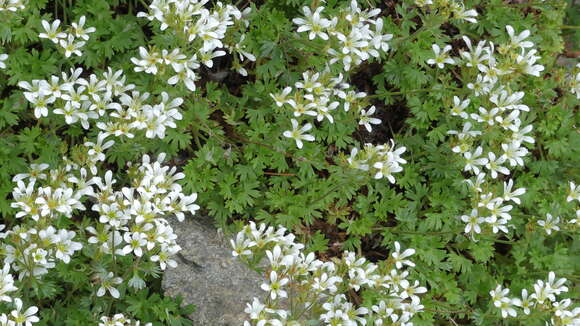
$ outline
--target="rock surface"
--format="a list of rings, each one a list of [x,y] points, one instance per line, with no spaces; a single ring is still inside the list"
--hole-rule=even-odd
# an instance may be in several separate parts
[[[184,299],[184,304],[194,304],[197,310],[190,316],[195,326],[240,326],[247,317],[244,311],[247,302],[251,302],[254,297],[262,297],[264,293],[260,288],[263,278],[231,255],[232,250],[229,243],[229,238],[222,237],[212,225],[212,220],[208,218],[201,218],[196,216],[179,223],[176,219],[169,220],[178,237],[177,242],[182,248],[180,255],[176,260],[179,265],[175,268],[168,268],[164,273],[162,285],[166,295],[174,296],[181,295]]]

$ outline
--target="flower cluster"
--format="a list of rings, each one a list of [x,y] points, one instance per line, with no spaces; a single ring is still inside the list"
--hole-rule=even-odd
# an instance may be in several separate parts
[[[465,232],[480,233],[479,223],[485,223],[496,233],[500,230],[506,233],[508,223],[511,217],[508,213],[512,206],[503,204],[509,200],[519,204],[519,199],[514,198],[526,192],[523,187],[511,193],[512,180],[504,184],[504,196],[497,196],[483,189],[493,187],[481,187],[488,176],[495,180],[501,175],[511,175],[510,169],[524,166],[524,158],[529,152],[524,143],[533,144],[535,140],[529,135],[533,125],[523,125],[524,115],[531,110],[523,101],[525,95],[523,91],[516,91],[515,77],[526,75],[538,76],[544,67],[535,63],[539,58],[532,42],[525,40],[531,34],[527,31],[517,34],[509,24],[506,28],[510,40],[496,47],[493,42],[480,41],[475,47],[467,36],[462,37],[469,51],[460,51],[461,58],[448,59],[473,71],[476,79],[467,85],[475,97],[463,99],[455,95],[449,113],[464,120],[462,131],[452,130],[447,132],[455,137],[451,150],[463,156],[464,162],[464,171],[474,173],[476,181],[467,180],[477,200],[470,215],[460,217],[466,224]],[[491,132],[495,135],[493,141],[484,141]],[[488,213],[480,211],[482,208],[489,209]],[[477,109],[474,108],[473,103],[477,103]]]
[[[102,74],[102,79],[93,73],[87,78],[80,77],[84,71],[80,68],[70,70],[70,75],[64,72],[61,77],[53,75],[49,80],[32,80],[32,82],[19,82],[19,86],[25,90],[24,97],[33,105],[35,117],[39,118],[48,116],[50,105],[54,114],[63,115],[67,124],[80,123],[84,129],[89,129],[91,120],[98,120],[97,127],[104,131],[105,135],[125,136],[129,138],[134,138],[134,130],[144,130],[147,138],[164,138],[166,128],[176,128],[175,121],[183,118],[178,108],[184,101],[180,98],[170,99],[167,93],[162,92],[159,104],[147,104],[150,94],[146,92],[142,94],[135,90],[135,84],[125,84],[125,77],[122,70],[114,71],[110,69]]]
[[[513,190],[513,180],[511,179],[503,183],[503,195],[497,196],[492,192],[484,192],[485,173],[480,173],[475,181],[470,180],[466,180],[472,191],[477,195],[478,201],[476,205],[472,210],[470,214],[461,216],[460,219],[466,224],[464,232],[470,234],[475,241],[475,234],[481,233],[481,224],[487,224],[495,234],[501,231],[505,233],[509,232],[507,226],[512,217],[510,213],[514,205],[508,204],[510,201],[520,205],[521,201],[518,197],[522,195],[526,192],[526,188],[520,188]]]
[[[25,8],[25,4],[27,3],[27,0],[0,0],[0,13],[4,11],[16,12],[17,10],[21,10]]]
[[[477,23],[477,18],[478,14],[475,9],[465,9],[463,1],[459,0],[415,0],[415,4],[420,7],[428,8],[431,11],[436,11],[438,15],[445,17],[450,17],[462,21],[466,21],[472,23]]]
[[[303,7],[304,17],[292,19],[299,26],[297,32],[308,32],[308,37],[311,41],[318,37],[327,42],[329,47],[326,51],[331,65],[338,62],[342,64],[346,72],[353,66],[359,65],[371,57],[380,58],[381,52],[386,53],[389,49],[389,42],[394,35],[383,33],[383,18],[371,19],[380,13],[380,9],[366,10],[359,8],[356,0],[352,0],[349,7],[343,9],[335,16],[326,18],[322,13],[325,7],[318,7],[312,11],[309,7]]]
[[[39,309],[35,306],[31,306],[23,311],[23,301],[19,298],[15,298],[13,301],[14,308],[8,315],[4,313],[0,314],[0,326],[32,326],[32,324],[41,321],[36,315]]]
[[[389,49],[388,41],[393,37],[389,34],[382,34],[383,22],[381,18],[374,20],[370,18],[379,14],[380,10],[361,11],[356,1],[352,1],[350,7],[344,9],[335,17],[328,19],[320,16],[325,7],[319,7],[312,12],[308,7],[302,8],[306,17],[293,19],[294,24],[299,25],[297,32],[309,32],[309,39],[314,40],[317,36],[328,42],[330,46],[328,52],[332,57],[323,72],[307,71],[302,74],[302,80],[296,82],[293,88],[287,87],[279,94],[270,94],[278,107],[285,107],[290,109],[294,117],[315,117],[319,123],[325,119],[334,124],[337,107],[342,107],[345,112],[354,112],[359,120],[359,124],[365,127],[368,132],[372,132],[372,125],[380,124],[382,120],[372,117],[376,109],[373,105],[367,109],[364,102],[367,94],[363,92],[357,92],[345,79],[342,73],[337,75],[332,72],[334,66],[338,63],[342,63],[346,71],[350,70],[351,66],[360,64],[371,57],[380,58],[380,52],[386,53]],[[304,133],[313,127],[309,122],[303,126],[296,120],[292,119],[292,130],[284,132],[284,136],[295,140],[298,148],[302,148],[302,140],[315,141],[314,136]],[[372,24],[375,28],[374,32],[369,28]]]
[[[240,74],[247,76],[247,72],[240,63],[247,59],[251,61],[256,61],[255,56],[245,50],[243,43],[245,35],[241,34],[237,42],[227,44],[225,38],[229,28],[238,24],[246,28],[250,24],[243,18],[250,14],[251,7],[241,12],[237,7],[230,5],[225,5],[218,1],[213,10],[209,10],[204,7],[210,0],[153,0],[149,7],[149,13],[140,12],[137,16],[160,22],[162,31],[169,29],[177,34],[184,43],[184,48],[195,49],[195,53],[189,55],[182,53],[182,49],[176,48],[171,51],[164,49],[159,50],[154,48],[148,50],[143,47],[139,48],[140,58],[131,58],[137,72],[143,71],[154,75],[167,73],[171,75],[167,80],[167,84],[174,85],[181,81],[191,92],[196,90],[195,82],[198,78],[195,72],[202,64],[209,68],[213,67],[215,58],[227,55],[225,49],[238,56],[234,56],[234,66]],[[173,72],[169,73],[166,67],[171,67]]]
[[[333,76],[328,66],[322,73],[308,71],[303,73],[303,79],[295,83],[294,88],[288,86],[279,94],[270,94],[278,107],[290,110],[295,118],[312,118],[319,122],[326,120],[333,124],[338,113],[337,108],[343,108],[345,112],[353,112],[360,118],[359,123],[364,126],[370,133],[372,129],[371,124],[379,124],[382,120],[371,117],[375,110],[374,105],[365,111],[363,101],[366,96],[365,92],[356,92],[352,86],[344,80],[344,75]],[[284,137],[294,139],[298,148],[302,148],[302,140],[315,141],[314,136],[304,133],[312,128],[312,124],[308,123],[302,127],[297,120],[291,119],[293,129],[283,133]]]
[[[518,316],[515,307],[521,308],[524,314],[529,315],[531,311],[536,311],[547,312],[553,314],[548,325],[576,325],[580,324],[580,308],[572,308],[573,304],[572,299],[565,299],[558,301],[557,296],[563,293],[568,292],[568,288],[564,285],[566,281],[565,277],[557,280],[554,272],[550,272],[546,281],[538,280],[533,286],[534,290],[529,292],[527,289],[522,289],[521,298],[517,297],[511,298],[507,297],[510,291],[508,288],[504,288],[500,285],[490,292],[494,306],[500,309],[502,317],[505,318],[509,316],[514,317]]]
[[[389,49],[388,41],[392,38],[392,34],[382,34],[383,22],[382,18],[370,19],[380,13],[379,9],[361,11],[358,7],[357,2],[353,0],[348,8],[342,9],[334,18],[325,18],[321,16],[324,7],[319,7],[312,11],[307,7],[303,7],[305,18],[296,18],[292,21],[299,26],[297,32],[309,32],[308,36],[311,41],[318,37],[331,44],[328,52],[332,57],[323,72],[307,71],[302,74],[302,79],[296,82],[293,88],[288,86],[278,94],[270,94],[277,107],[289,109],[295,118],[315,118],[317,122],[328,121],[333,124],[339,114],[354,115],[368,132],[372,132],[372,125],[379,125],[382,120],[372,117],[376,110],[375,106],[367,107],[366,92],[358,92],[347,81],[341,72],[337,75],[332,72],[337,63],[343,65],[344,70],[349,71],[352,65],[358,65],[371,57],[380,58],[380,53],[386,53]],[[399,156],[405,151],[404,146],[395,150],[393,142],[377,146],[366,144],[363,152],[353,147],[348,163],[351,167],[370,172],[377,179],[385,177],[394,184],[393,173],[403,171],[400,165],[407,162]],[[311,123],[302,124],[297,119],[291,119],[292,129],[282,133],[285,137],[293,139],[300,150],[303,146],[303,141],[314,141],[315,137],[307,132],[313,128]],[[370,30],[374,24],[375,31]]]
[[[140,326],[141,322],[136,320],[134,321],[125,317],[123,314],[116,314],[112,317],[104,316],[102,316],[98,325],[101,326]],[[152,326],[152,323],[147,323],[142,326]]]
[[[384,269],[351,252],[345,252],[342,258],[324,262],[316,258],[314,253],[303,254],[304,245],[295,242],[295,236],[282,227],[275,229],[264,224],[257,226],[252,221],[231,242],[234,256],[249,259],[265,254],[269,263],[267,274],[268,281],[261,285],[261,289],[266,292],[267,300],[263,304],[258,298],[254,298],[252,303],[248,303],[245,311],[251,319],[243,325],[301,325],[300,321],[317,319],[325,325],[364,325],[373,319],[375,325],[395,323],[399,325],[413,325],[410,321],[414,314],[422,310],[419,295],[428,291],[425,287],[420,286],[418,281],[411,282],[407,278],[410,273],[404,269],[416,265],[408,258],[415,253],[414,249],[401,250],[400,244],[395,241],[393,251]],[[375,301],[358,306],[348,301],[345,295],[349,290],[360,291],[366,289],[373,289],[383,295]],[[284,304],[284,299],[290,296],[295,304],[289,306]],[[290,293],[290,289],[297,290]]]
[[[132,187],[124,187],[119,191],[114,190],[113,186],[116,182],[111,171],[107,171],[104,178],[98,177],[92,178],[96,188],[91,196],[96,200],[91,209],[99,214],[99,224],[96,228],[88,226],[87,231],[91,233],[88,242],[98,246],[98,251],[107,254],[125,255],[132,254],[138,257],[142,257],[146,255],[163,270],[168,266],[175,267],[177,263],[171,258],[181,249],[175,242],[176,237],[165,216],[175,215],[179,221],[183,221],[187,212],[193,214],[200,208],[194,203],[197,197],[195,193],[191,195],[182,194],[182,187],[175,182],[185,177],[183,173],[176,173],[176,167],[171,168],[161,165],[166,155],[161,153],[156,161],[152,161],[148,155],[144,155],[141,165],[130,165],[128,174],[132,181]]]
[[[401,165],[407,163],[407,161],[399,156],[404,153],[406,149],[404,146],[396,148],[393,140],[390,144],[386,143],[382,145],[365,144],[362,151],[355,147],[351,150],[350,156],[347,160],[350,167],[364,171],[368,171],[376,179],[387,178],[391,183],[395,183],[394,173],[401,172],[403,169]]]
[[[452,48],[451,45],[445,45],[443,49],[440,48],[438,44],[433,44],[432,47],[435,57],[427,60],[427,64],[432,65],[436,65],[439,69],[443,69],[446,63],[451,65],[455,64],[455,60],[449,56],[449,52]]]
[[[163,270],[168,266],[175,267],[177,262],[170,258],[181,249],[175,242],[176,236],[164,216],[175,215],[182,222],[185,212],[194,213],[200,207],[195,204],[196,194],[184,195],[176,181],[184,177],[183,173],[177,173],[175,168],[170,168],[161,164],[166,155],[162,154],[153,163],[148,155],[144,155],[142,164],[129,167],[129,175],[133,180],[132,187],[124,187],[119,191],[113,190],[113,185],[118,182],[112,177],[112,171],[107,171],[103,177],[97,176],[89,177],[85,168],[71,162],[64,168],[51,170],[47,174],[43,172],[47,165],[33,166],[30,173],[14,176],[18,186],[13,191],[14,201],[11,206],[18,209],[17,218],[30,217],[38,227],[16,226],[2,236],[6,239],[2,248],[5,255],[5,262],[12,264],[12,268],[19,273],[20,280],[29,274],[36,277],[47,273],[49,269],[54,267],[57,260],[69,263],[73,254],[84,246],[75,240],[76,232],[63,229],[57,230],[50,223],[62,216],[70,218],[74,211],[86,209],[82,202],[87,198],[92,198],[93,204],[91,209],[99,214],[99,223],[96,227],[90,226],[85,230],[91,234],[87,242],[98,247],[97,251],[101,254],[147,256]],[[114,297],[118,297],[118,292],[108,289]],[[101,279],[114,279],[112,275]],[[104,295],[104,287],[98,294]],[[42,181],[46,186],[39,186]]]
[[[67,58],[74,54],[78,56],[82,56],[81,48],[84,46],[89,39],[89,35],[97,30],[93,27],[85,28],[86,16],[81,16],[78,22],[73,22],[66,32],[61,31],[60,26],[61,21],[57,19],[50,23],[46,20],[42,20],[42,25],[45,31],[37,35],[41,38],[48,39],[61,47],[64,53]]]
[[[12,193],[14,201],[10,206],[17,210],[15,217],[22,222],[5,231],[6,225],[0,225],[0,253],[5,265],[0,274],[0,301],[12,302],[11,293],[17,291],[10,269],[17,274],[19,280],[34,278],[39,279],[60,262],[68,264],[81,249],[91,252],[96,260],[118,256],[132,256],[135,261],[148,266],[144,269],[138,264],[118,275],[102,266],[96,268],[93,278],[97,298],[108,293],[115,299],[122,295],[117,288],[125,282],[130,287],[141,289],[146,286],[140,271],[157,271],[178,265],[173,258],[181,248],[176,242],[177,237],[165,217],[174,215],[181,222],[187,213],[194,213],[200,207],[195,204],[197,194],[185,195],[177,181],[184,178],[184,174],[162,164],[166,154],[161,153],[155,161],[145,154],[141,164],[128,163],[129,186],[113,187],[119,184],[111,170],[99,175],[98,164],[105,161],[105,151],[114,145],[114,141],[106,138],[112,135],[133,137],[131,129],[146,129],[146,136],[163,138],[165,125],[175,127],[172,119],[182,119],[177,107],[182,103],[181,99],[170,100],[166,93],[161,93],[161,103],[152,106],[145,103],[150,94],[128,93],[135,85],[126,85],[122,71],[113,72],[110,68],[100,80],[93,74],[86,79],[80,77],[83,72],[80,68],[50,79],[19,83],[27,100],[35,105],[35,117],[40,118],[48,115],[48,104],[54,104],[54,114],[64,114],[68,124],[80,121],[84,128],[90,128],[89,119],[102,119],[95,124],[102,130],[95,141],[86,141],[71,159],[64,157],[62,165],[52,169],[46,164],[31,164],[29,171],[15,175],[12,181],[17,184]],[[98,215],[98,222],[90,224],[84,229],[74,231],[55,227],[64,218],[71,218],[78,212],[89,208]],[[17,309],[8,316],[0,315],[0,325],[16,326],[38,322],[35,306],[21,313],[22,301],[14,301]],[[102,321],[122,326],[121,317]],[[151,127],[158,122],[161,126]]]

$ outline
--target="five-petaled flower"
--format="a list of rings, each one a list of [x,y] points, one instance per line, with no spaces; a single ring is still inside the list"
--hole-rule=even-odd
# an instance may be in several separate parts
[[[449,57],[449,56],[448,52],[452,49],[451,45],[445,45],[443,49],[441,51],[441,49],[437,44],[433,44],[432,49],[435,55],[435,58],[427,59],[427,63],[431,65],[437,65],[438,68],[443,69],[445,64],[455,64],[455,60]]]
[[[309,131],[313,126],[309,123],[300,128],[297,120],[291,119],[293,130],[284,131],[283,135],[288,138],[294,139],[298,148],[300,149],[304,146],[302,140],[310,141],[314,141],[315,137],[309,134],[305,134],[305,132]]]

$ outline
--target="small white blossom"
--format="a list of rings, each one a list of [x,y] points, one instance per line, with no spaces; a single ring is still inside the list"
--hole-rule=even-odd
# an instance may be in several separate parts
[[[101,284],[96,294],[98,298],[104,295],[105,295],[106,291],[110,291],[109,292],[113,298],[118,298],[120,297],[120,293],[115,287],[123,282],[122,278],[118,277],[115,277],[113,273],[109,271],[109,273],[105,275],[101,279]]]
[[[443,69],[445,64],[455,64],[455,60],[449,57],[448,52],[452,49],[451,45],[445,45],[443,49],[441,51],[441,49],[437,44],[433,44],[432,49],[435,55],[435,58],[430,59],[426,60],[429,65],[437,65],[438,68]]]
[[[299,128],[298,122],[294,119],[291,119],[293,129],[288,131],[284,131],[283,135],[288,138],[294,139],[298,148],[300,149],[304,146],[302,140],[311,141],[315,140],[314,136],[309,134],[305,134],[305,132],[309,131],[313,126],[309,123]]]
[[[538,220],[538,225],[540,225],[545,231],[548,235],[551,235],[552,231],[559,231],[560,229],[558,225],[560,223],[560,219],[559,217],[553,218],[551,214],[547,213],[546,215],[546,219],[544,220]]]
[[[363,108],[362,110],[361,108],[360,115],[359,125],[364,125],[364,126],[368,132],[371,132],[372,130],[371,124],[377,125],[381,123],[382,122],[380,119],[371,117],[375,112],[376,109],[375,106],[371,106],[366,112]]]
[[[42,25],[45,31],[44,33],[40,33],[39,36],[41,38],[46,38],[50,40],[54,43],[57,44],[59,43],[61,39],[65,39],[67,37],[67,33],[61,32],[59,28],[60,24],[60,20],[56,19],[51,24],[47,21],[46,20],[42,20]]]
[[[22,312],[23,304],[22,300],[18,298],[14,298],[14,304],[16,309],[12,311],[10,315],[16,326],[32,326],[32,324],[40,321],[40,319],[34,315],[38,312],[38,308],[35,306],[31,306],[27,308],[24,312]]]

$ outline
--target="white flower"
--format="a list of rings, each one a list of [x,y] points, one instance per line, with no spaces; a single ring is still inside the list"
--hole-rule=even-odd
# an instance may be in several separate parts
[[[464,180],[471,188],[472,189],[477,192],[482,192],[483,190],[481,186],[484,182],[485,181],[484,179],[486,174],[484,173],[479,173],[478,175],[477,173],[476,179],[475,181],[469,180],[471,179]]]
[[[199,56],[199,61],[209,68],[213,68],[213,59],[218,57],[225,56],[226,52],[224,51],[219,50],[215,51],[211,51],[207,52],[202,51],[198,52]]]
[[[85,15],[81,16],[78,23],[74,22],[72,23],[72,27],[76,37],[82,38],[86,41],[90,40],[88,34],[95,32],[97,30],[93,27],[90,27],[85,29],[84,26],[86,19]]]
[[[411,283],[407,280],[402,280],[400,285],[402,290],[403,290],[400,295],[401,299],[411,298],[412,300],[416,300],[420,298],[415,294],[427,293],[427,288],[419,286],[419,281],[415,280],[414,284],[412,286]]]
[[[247,303],[246,306],[247,306],[245,310],[243,311],[248,314],[249,314],[251,319],[254,320],[258,319],[261,314],[264,310],[266,306],[264,304],[260,303],[259,299],[254,297],[252,303]]]
[[[329,38],[325,31],[331,24],[329,20],[319,17],[324,7],[317,7],[313,14],[309,7],[305,6],[304,5],[303,10],[305,18],[294,18],[292,21],[300,27],[297,30],[298,33],[309,31],[309,39],[312,40],[317,36],[324,40],[328,40]]]
[[[505,297],[499,301],[499,305],[495,305],[501,309],[501,313],[503,318],[506,318],[508,315],[514,317],[518,316],[516,311],[513,307],[513,300]]]
[[[337,291],[337,287],[336,284],[341,282],[343,281],[341,277],[335,276],[331,276],[329,277],[328,273],[324,272],[320,277],[315,277],[312,283],[312,288],[317,291],[327,291],[331,293],[335,293]]]
[[[341,50],[343,55],[350,55],[354,54],[358,60],[359,59],[365,60],[368,58],[368,54],[361,49],[363,48],[367,48],[370,43],[362,38],[364,36],[357,30],[353,29],[350,34],[346,35],[338,32],[337,31],[336,36],[341,43],[342,48]]]
[[[488,161],[485,165],[485,167],[489,170],[490,170],[492,178],[497,178],[498,174],[498,172],[503,174],[505,175],[509,175],[510,173],[509,169],[506,168],[501,165],[506,161],[506,156],[504,155],[497,157],[496,156],[493,152],[489,152],[488,155]]]
[[[104,151],[114,145],[115,142],[112,140],[108,140],[107,142],[103,142],[108,135],[102,132],[99,132],[96,143],[90,142],[85,142],[84,145],[89,148],[87,152],[91,159],[96,162],[105,160],[105,156]]]
[[[7,293],[12,292],[19,290],[14,285],[14,281],[13,277],[10,273],[10,264],[6,261],[2,270],[0,270],[0,302],[4,301],[11,302],[12,298]]]
[[[316,104],[312,102],[313,98],[311,94],[307,97],[305,96],[306,99],[311,101],[309,103],[299,99],[300,100],[296,101],[293,99],[288,100],[287,102],[293,109],[293,113],[295,117],[299,117],[304,114],[307,115],[312,116],[316,116],[317,112],[313,110],[310,109],[313,109],[316,105]]]
[[[516,63],[520,65],[525,73],[539,78],[541,72],[543,71],[545,67],[539,64],[535,64],[540,57],[535,55],[536,51],[534,48],[527,53],[526,54],[523,48],[521,54],[516,57]]]
[[[548,276],[548,280],[546,282],[546,287],[550,289],[550,291],[558,295],[563,292],[567,292],[568,288],[564,285],[567,280],[565,278],[561,278],[557,280],[554,272],[550,271]]]
[[[182,248],[179,245],[169,246],[166,244],[162,244],[161,247],[160,252],[156,255],[151,256],[150,260],[154,262],[159,262],[161,270],[165,270],[167,266],[174,268],[177,266],[177,262],[170,257],[173,256]]]
[[[466,223],[467,223],[465,227],[464,232],[467,233],[473,232],[477,234],[481,233],[481,231],[480,224],[484,222],[486,220],[483,218],[478,216],[478,210],[473,208],[470,215],[463,215],[461,216],[461,220]]]
[[[488,159],[484,157],[482,158],[478,158],[481,156],[482,152],[482,147],[478,146],[473,153],[469,152],[464,152],[465,164],[464,171],[473,171],[474,174],[478,175],[480,170],[478,166],[481,165],[485,165],[488,163]]]
[[[507,233],[509,232],[506,225],[508,221],[505,219],[498,219],[494,216],[486,217],[486,221],[492,228],[493,233],[497,233],[500,231]]]
[[[480,74],[478,74],[475,82],[473,83],[469,83],[468,82],[467,87],[473,91],[476,97],[481,95],[488,94],[493,86],[493,83],[491,83]]]
[[[294,119],[291,119],[293,130],[284,131],[283,135],[288,138],[294,139],[298,148],[300,149],[304,146],[302,140],[310,141],[314,141],[315,137],[309,134],[305,134],[305,132],[309,131],[313,126],[309,123],[299,128],[298,122]]]
[[[67,34],[59,31],[60,20],[57,19],[51,24],[48,23],[48,21],[42,20],[42,25],[45,31],[45,33],[40,33],[39,36],[41,38],[46,38],[50,40],[54,43],[57,44],[59,43],[59,39],[63,39],[67,37]]]
[[[559,231],[560,229],[558,225],[560,223],[560,219],[559,217],[553,218],[551,214],[547,213],[546,215],[546,219],[544,220],[538,220],[538,225],[542,226],[547,234],[551,235],[552,231]]]
[[[298,89],[305,89],[307,92],[312,93],[315,89],[319,89],[322,85],[322,83],[318,81],[319,77],[320,77],[320,73],[312,73],[308,71],[303,73],[303,81],[299,81],[295,83],[295,87]]]
[[[472,125],[470,122],[466,122],[463,127],[462,131],[460,132],[454,130],[450,130],[446,133],[448,134],[452,134],[457,135],[457,136],[459,140],[463,140],[475,137],[481,135],[481,131],[474,130],[470,130]]]
[[[350,105],[353,103],[357,102],[358,100],[367,96],[367,94],[363,92],[358,92],[358,93],[353,90],[351,90],[347,92],[341,90],[339,91],[338,92],[338,97],[344,100],[344,111],[347,112],[350,110]]]
[[[196,211],[200,209],[199,205],[195,204],[197,197],[197,193],[192,193],[191,195],[187,196],[180,192],[179,196],[179,200],[178,207],[179,211],[175,212],[175,216],[177,217],[178,221],[182,222],[185,217],[184,212],[188,212],[193,215],[194,215]]]
[[[498,307],[501,305],[501,300],[506,297],[509,293],[509,289],[507,288],[504,289],[501,285],[498,284],[495,289],[489,292],[491,297],[492,297],[492,301],[495,306]]]
[[[393,258],[397,269],[402,269],[403,265],[407,265],[413,267],[416,265],[411,261],[405,258],[409,257],[415,253],[415,250],[411,248],[407,249],[402,253],[400,252],[401,248],[400,243],[396,241],[394,242],[395,250],[391,255]]]
[[[137,66],[133,69],[137,72],[143,71],[146,73],[157,74],[158,70],[157,65],[158,65],[163,63],[163,59],[159,53],[154,51],[149,52],[143,47],[139,47],[139,53],[142,59],[132,58],[131,57],[131,61]]]
[[[519,125],[513,127],[512,130],[513,132],[511,138],[512,143],[520,145],[524,142],[531,143],[531,144],[535,143],[535,141],[533,137],[526,135],[528,133],[532,131],[533,127],[532,125],[529,125],[525,127],[520,129]]]
[[[572,94],[576,94],[576,99],[580,99],[580,72],[576,73],[575,77],[570,78],[570,91]],[[576,65],[576,68],[580,68],[580,63]]]
[[[528,315],[530,314],[530,307],[531,309],[534,305],[534,302],[528,296],[528,292],[526,289],[522,289],[522,297],[520,303],[520,305],[524,311],[525,314]]]
[[[485,40],[479,41],[475,50],[472,46],[471,40],[466,36],[462,36],[462,38],[466,44],[470,52],[462,51],[461,50],[460,54],[466,61],[466,66],[471,67],[476,67],[486,60],[489,60],[490,56],[488,53],[484,53],[485,46],[486,42]]]
[[[96,294],[98,298],[104,295],[105,295],[106,291],[110,291],[109,292],[113,298],[117,298],[121,297],[119,291],[114,287],[117,285],[122,283],[123,282],[122,278],[118,277],[114,277],[114,273],[110,272],[108,274],[104,276],[101,280],[101,285]]]
[[[443,69],[445,64],[455,64],[455,61],[451,58],[449,57],[448,52],[452,49],[451,45],[445,45],[442,51],[439,46],[437,44],[433,44],[432,49],[435,55],[435,58],[429,59],[427,61],[428,64],[433,65],[437,65],[438,68]]]
[[[350,156],[347,160],[348,163],[351,168],[359,169],[364,171],[368,171],[369,170],[369,166],[366,159],[356,159],[356,157],[359,151],[359,149],[355,147],[354,146],[351,150]]]
[[[401,172],[403,169],[398,163],[392,160],[382,161],[374,163],[373,167],[378,170],[374,176],[375,179],[380,179],[386,177],[391,183],[395,183],[396,180],[392,174],[394,173]],[[388,154],[392,157],[394,155],[391,153]]]
[[[418,7],[423,7],[428,5],[432,5],[433,4],[433,0],[415,0],[415,5],[420,6]]]
[[[500,217],[506,220],[510,220],[511,219],[511,215],[509,213],[513,207],[514,206],[510,205],[501,206],[503,202],[501,198],[496,198],[486,205],[486,208],[489,209],[490,217],[494,219]]]
[[[517,165],[524,166],[524,162],[522,158],[529,152],[525,147],[520,147],[520,144],[512,142],[508,144],[501,144],[501,146],[504,151],[503,155],[509,162],[512,167]]]
[[[30,168],[28,172],[29,173],[22,173],[15,175],[12,179],[13,182],[15,182],[29,178],[29,181],[34,182],[38,179],[46,180],[47,176],[45,172],[44,174],[43,171],[49,168],[49,165],[45,163],[37,164],[32,163],[34,164],[30,164]]]
[[[64,229],[60,229],[56,237],[55,247],[56,249],[55,256],[59,259],[68,264],[72,255],[77,251],[81,250],[83,246],[80,242],[75,242],[71,240],[76,236],[75,231],[68,231]]]
[[[371,123],[376,125],[381,123],[382,122],[380,119],[376,118],[372,118],[371,115],[374,114],[376,109],[375,106],[371,106],[367,112],[363,109],[361,109],[360,114],[361,114],[359,122],[359,125],[364,125],[367,131],[370,132],[372,131]]]
[[[261,289],[269,293],[271,299],[275,301],[277,297],[283,298],[287,297],[287,293],[282,289],[290,280],[287,278],[278,279],[278,275],[276,271],[270,271],[270,283],[268,284],[264,283],[261,285]]]
[[[286,87],[281,93],[277,94],[270,94],[270,95],[274,100],[276,104],[278,107],[282,107],[288,100],[288,96],[292,89],[291,87]]]
[[[26,92],[24,94],[26,99],[34,106],[34,114],[37,119],[48,116],[48,105],[54,103],[56,99],[54,96],[47,96],[42,93],[34,94]]]
[[[0,69],[5,69],[6,67],[6,65],[4,61],[8,59],[8,55],[6,54],[0,54]]]
[[[465,109],[469,106],[470,102],[470,99],[468,99],[461,101],[460,97],[454,96],[453,100],[454,104],[451,110],[451,115],[454,116],[459,116],[464,119],[468,119],[468,115],[465,111]]]
[[[230,239],[230,242],[233,249],[232,254],[234,257],[241,256],[252,256],[252,251],[248,248],[250,248],[256,245],[256,242],[252,241],[251,240],[246,238],[244,234],[241,232],[237,234],[235,241],[232,239]]]
[[[456,4],[458,5],[452,7],[454,18],[467,21],[471,23],[477,23],[477,19],[475,17],[479,16],[478,15],[477,11],[475,9],[465,10],[462,3],[460,4]]]
[[[22,312],[23,303],[21,299],[15,297],[14,302],[16,309],[11,312],[11,316],[15,326],[32,326],[32,323],[36,323],[40,321],[38,317],[34,315],[38,312],[38,308],[35,306],[31,306],[26,309],[26,311]]]
[[[495,119],[496,115],[500,112],[499,108],[494,108],[490,110],[489,111],[482,107],[479,107],[478,112],[479,110],[479,114],[475,113],[471,113],[471,118],[479,122],[485,122],[489,125],[491,126],[495,124],[496,120]]]
[[[567,198],[566,197],[567,202],[569,202],[575,200],[580,201],[580,185],[576,186],[574,182],[570,181],[569,184],[569,192]]]
[[[393,34],[382,34],[383,24],[383,19],[377,19],[375,23],[375,32],[372,34],[370,42],[373,47],[377,50],[381,50],[386,53],[389,49],[389,45],[388,41],[389,41],[393,38]],[[378,57],[378,53],[372,54],[375,52],[370,52],[372,56]]]
[[[73,34],[69,34],[67,39],[61,39],[59,42],[60,46],[64,49],[65,53],[65,57],[69,57],[73,54],[77,55],[78,56],[82,56],[82,52],[79,50],[85,45],[85,41],[76,41]]]
[[[526,191],[526,188],[519,188],[512,192],[511,190],[513,186],[513,181],[514,180],[510,179],[509,180],[506,184],[506,182],[502,183],[504,184],[504,193],[503,197],[502,197],[504,201],[508,201],[510,200],[518,204],[518,205],[522,203],[521,202],[519,198],[516,197],[523,195]]]
[[[510,38],[511,42],[511,46],[516,47],[525,48],[529,48],[534,46],[534,43],[529,41],[524,41],[530,34],[530,30],[525,30],[518,35],[515,35],[515,31],[511,25],[506,25],[506,29]]]

